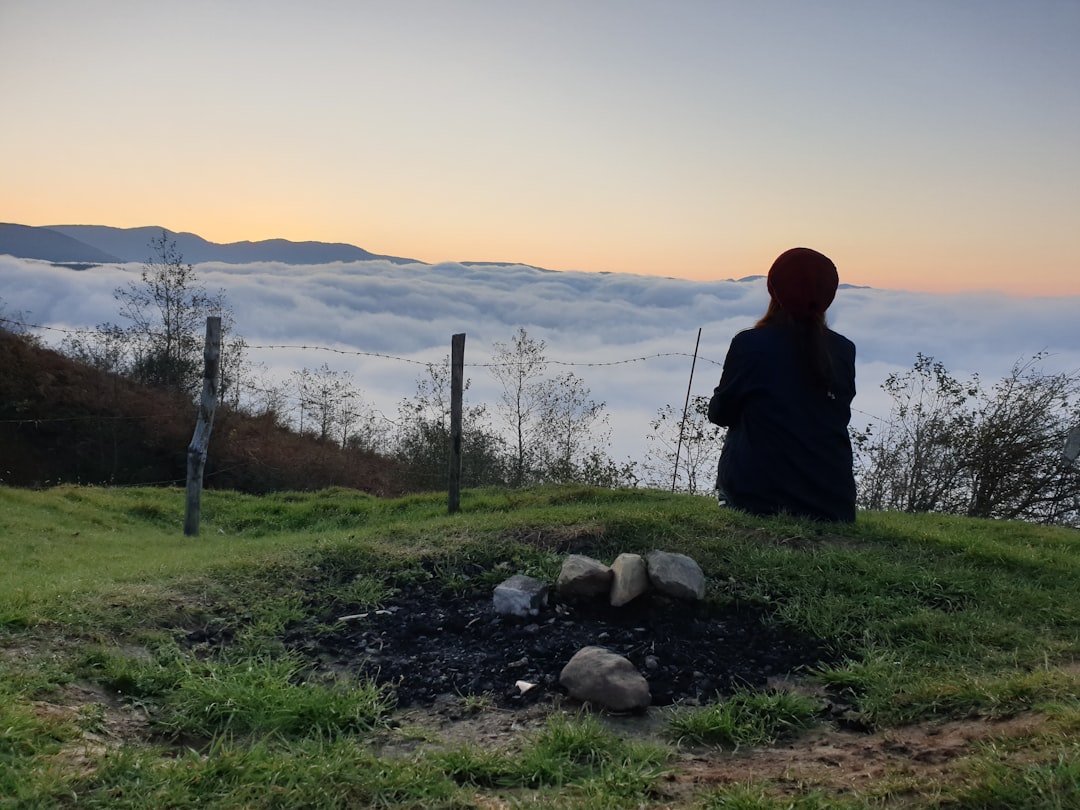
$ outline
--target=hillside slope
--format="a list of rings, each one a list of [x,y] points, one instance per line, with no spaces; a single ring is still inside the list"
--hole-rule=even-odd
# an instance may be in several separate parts
[[[121,261],[118,257],[84,242],[73,236],[51,229],[7,223],[0,223],[0,254],[6,254],[21,258],[37,259],[61,263],[113,263]]]
[[[23,336],[0,330],[0,483],[16,486],[41,486],[65,482],[88,484],[182,484],[186,477],[186,452],[195,425],[196,409],[189,401],[80,364]],[[273,416],[253,417],[220,407],[217,414],[209,450],[205,478],[207,488],[229,488],[252,493],[284,489],[305,490],[341,485],[380,495],[395,492],[395,468],[391,460],[359,451],[348,451],[292,432],[278,425]]]

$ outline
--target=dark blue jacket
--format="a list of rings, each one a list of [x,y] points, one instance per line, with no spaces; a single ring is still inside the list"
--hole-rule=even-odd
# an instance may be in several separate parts
[[[758,514],[788,513],[822,520],[851,522],[855,520],[855,486],[849,433],[850,405],[855,395],[855,346],[848,338],[827,329],[826,342],[831,367],[828,393],[813,386],[804,370],[795,332],[781,325],[741,331],[731,342],[720,381],[709,404],[708,420],[728,428],[718,469],[718,489],[733,507]]]

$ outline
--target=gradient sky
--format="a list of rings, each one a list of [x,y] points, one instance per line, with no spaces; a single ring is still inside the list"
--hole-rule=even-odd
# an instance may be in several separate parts
[[[554,269],[659,275],[708,280],[763,273],[781,250],[803,243],[832,255],[845,282],[918,291],[998,290],[1021,295],[1080,295],[1076,239],[1080,218],[1080,6],[1077,0],[543,0],[245,1],[0,0],[0,221],[28,224],[158,225],[222,242],[271,238],[351,242],[368,250],[428,261],[513,261]]]

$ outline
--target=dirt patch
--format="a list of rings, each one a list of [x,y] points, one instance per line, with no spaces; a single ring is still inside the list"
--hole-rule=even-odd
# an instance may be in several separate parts
[[[710,702],[740,686],[761,687],[771,677],[806,670],[834,657],[821,641],[768,623],[766,610],[754,605],[687,603],[650,593],[621,608],[611,608],[604,599],[582,604],[553,603],[529,620],[499,616],[492,607],[491,592],[482,589],[459,595],[416,584],[408,588],[382,608],[326,618],[322,627],[304,627],[285,640],[288,646],[306,656],[320,671],[358,673],[394,687],[399,706],[431,705],[447,697],[485,697],[502,709],[528,706],[562,697],[557,677],[574,653],[588,645],[603,646],[629,659],[648,680],[653,705]],[[523,692],[517,681],[534,686]]]
[[[738,752],[702,751],[685,757],[669,778],[665,791],[673,796],[696,794],[704,790],[751,783],[767,783],[780,792],[802,793],[816,789],[832,794],[865,794],[886,784],[895,792],[915,792],[953,780],[960,762],[976,753],[981,744],[994,740],[1035,736],[1044,721],[1040,715],[1026,714],[1003,720],[980,719],[920,724],[868,734],[857,734],[830,727],[806,734],[787,746]]]
[[[889,794],[925,795],[955,780],[965,760],[977,754],[980,746],[995,740],[1020,739],[1037,735],[1045,719],[1038,714],[1026,714],[1003,720],[980,719],[920,724],[868,734],[844,730],[827,723],[784,745],[738,751],[678,747],[664,780],[657,786],[657,799],[670,807],[698,806],[702,793],[738,785],[760,785],[777,795],[804,795],[808,790],[838,796]],[[561,699],[513,709],[498,708],[490,702],[445,696],[431,704],[398,711],[394,727],[377,731],[367,740],[381,756],[410,756],[423,749],[444,748],[468,743],[486,749],[519,749],[525,739],[539,733],[553,712],[581,713],[582,707]],[[50,701],[35,701],[33,710],[41,717],[68,721],[81,727],[82,734],[50,758],[59,769],[89,776],[109,749],[152,737],[145,714],[92,685],[72,684],[62,688]],[[594,714],[602,723],[619,736],[651,742],[667,741],[668,720],[675,707],[652,707],[646,713],[631,715]],[[492,796],[490,807],[508,807]]]
[[[957,721],[924,723],[870,733],[854,731],[827,721],[783,745],[735,750],[674,744],[669,732],[670,716],[678,707],[652,707],[640,714],[589,713],[620,738],[673,746],[674,754],[665,769],[667,774],[655,789],[655,799],[665,807],[697,807],[703,794],[737,786],[756,786],[777,798],[802,796],[815,791],[825,797],[894,796],[917,802],[965,779],[965,764],[979,756],[983,746],[1002,740],[1022,740],[1039,736],[1046,719],[1032,712],[1006,719],[979,718]],[[411,756],[423,751],[473,745],[488,750],[519,750],[526,741],[539,735],[554,712],[576,714],[588,711],[568,699],[516,709],[504,709],[459,698],[446,697],[429,706],[399,711],[397,727],[379,732],[369,741],[382,757]],[[491,807],[509,807],[493,797]]]
[[[822,641],[769,622],[767,612],[759,605],[689,603],[650,593],[619,609],[602,600],[571,604],[552,602],[538,615],[524,620],[495,614],[490,589],[451,594],[431,586],[409,586],[382,608],[324,617],[316,624],[293,628],[285,643],[311,661],[317,671],[361,674],[394,687],[399,707],[428,706],[451,697],[484,697],[501,709],[520,708],[562,699],[558,675],[575,652],[588,645],[603,646],[629,659],[648,681],[654,706],[709,703],[740,687],[762,688],[770,678],[809,670],[837,657]],[[518,682],[534,685],[525,692]]]
[[[61,770],[86,776],[95,770],[104,755],[110,750],[147,736],[150,731],[150,723],[142,708],[120,699],[97,686],[83,683],[72,683],[59,688],[49,701],[35,701],[31,704],[35,715],[40,719],[61,721],[78,729],[78,736],[66,742],[51,759]]]
[[[580,633],[609,634],[604,640],[631,644],[631,657],[641,662],[642,626],[660,643],[668,633],[679,638],[671,653],[691,651],[703,632],[684,629],[696,623],[712,629],[717,637],[757,640],[731,673],[739,672],[732,684],[754,672],[754,682],[767,689],[807,689],[807,684],[797,677],[765,677],[765,670],[788,667],[797,658],[771,655],[794,641],[769,626],[761,609],[735,606],[721,609],[652,601],[637,614],[622,612],[614,618],[598,605],[579,607],[568,613],[553,606],[550,615],[529,623],[506,620],[500,633],[456,634],[457,642],[446,647],[432,640],[438,617],[465,626],[490,610],[489,595],[453,596],[418,588],[409,590],[366,625],[359,619],[341,623],[329,619],[323,627],[327,638],[304,642],[297,636],[290,643],[306,650],[318,667],[329,672],[341,667],[357,668],[375,660],[357,649],[359,642],[370,644],[372,631],[383,631],[384,663],[411,702],[395,712],[393,726],[375,732],[367,741],[383,756],[410,755],[421,749],[471,744],[488,749],[519,749],[527,738],[540,732],[552,714],[588,711],[553,687],[546,687],[538,698],[515,699],[512,692],[468,693],[465,680],[460,691],[440,688],[434,698],[416,682],[451,667],[455,650],[467,659],[471,677],[517,676],[517,668],[484,669],[512,659],[515,649],[497,649],[509,639],[528,643],[540,632],[527,627],[555,618],[553,634],[580,643]],[[835,796],[898,794],[929,795],[938,787],[954,782],[983,744],[998,740],[1037,737],[1045,719],[1031,713],[1003,720],[982,719],[929,723],[868,733],[838,726],[827,711],[820,726],[783,745],[736,751],[678,746],[656,798],[670,807],[695,806],[704,792],[736,785],[762,785],[775,795],[801,795],[812,789]],[[82,732],[51,759],[64,770],[88,774],[101,763],[101,754],[123,744],[153,739],[152,727],[142,709],[93,684],[73,683],[60,688],[47,699],[32,704],[37,715],[75,724]],[[668,732],[671,713],[692,700],[688,698],[632,715],[592,714],[623,738],[672,743]],[[31,645],[0,650],[5,657],[36,658],[44,651]],[[555,671],[563,656],[535,657],[536,672]],[[717,648],[702,650],[698,661],[711,661],[722,671]],[[803,664],[814,657],[816,641],[803,639]],[[666,657],[664,645],[646,646]],[[761,648],[771,653],[763,658],[749,651]],[[650,683],[661,683],[670,676],[660,673]],[[433,652],[426,660],[419,652],[426,648]]]

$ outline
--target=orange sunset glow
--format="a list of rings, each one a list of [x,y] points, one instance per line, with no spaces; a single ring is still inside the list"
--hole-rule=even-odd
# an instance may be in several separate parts
[[[845,283],[928,292],[988,290],[1021,296],[1080,296],[1080,271],[1073,239],[1080,216],[1080,4],[1055,2],[917,3],[582,3],[507,4],[494,2],[145,4],[44,1],[0,4],[0,83],[5,101],[0,221],[30,225],[160,226],[221,242],[278,238],[350,243],[371,251],[421,260],[518,262],[554,269],[713,279],[761,274],[787,246],[810,245],[834,257]]]

